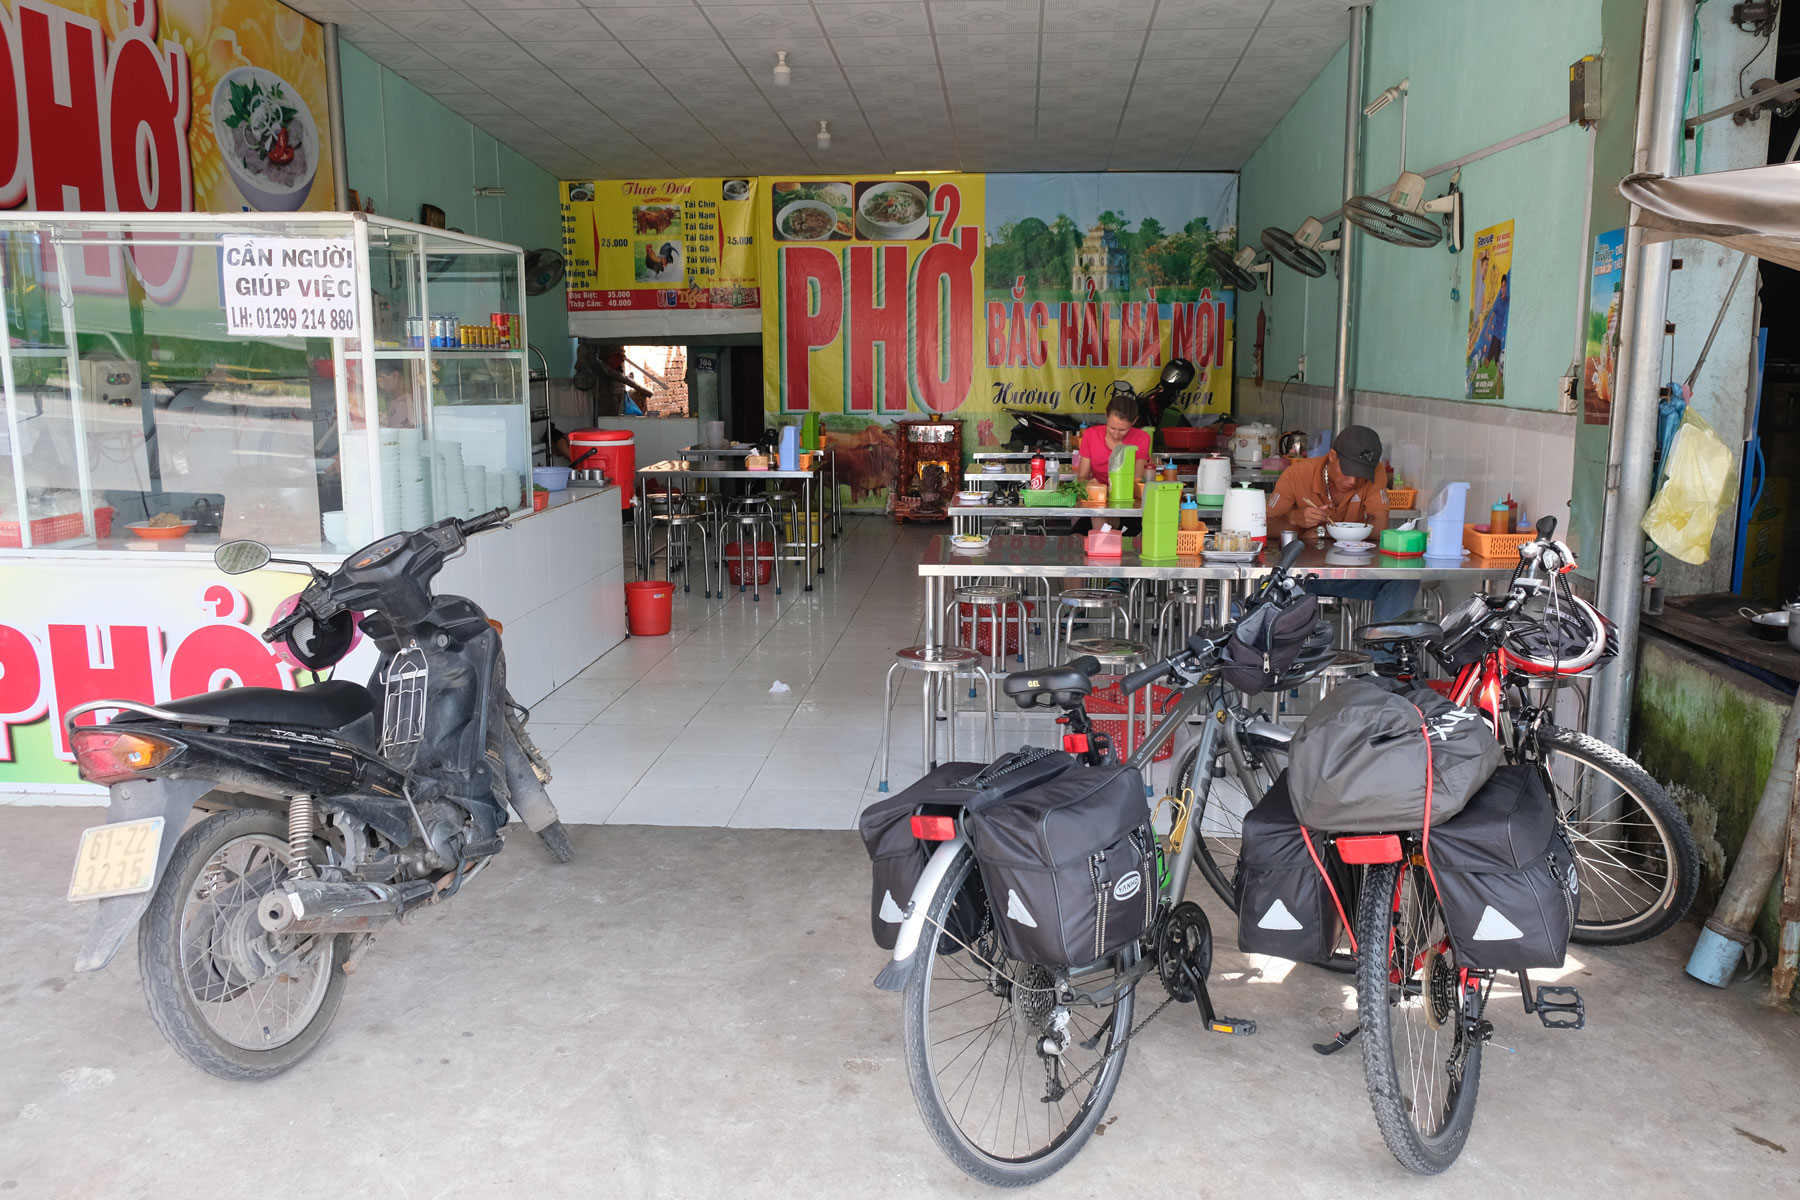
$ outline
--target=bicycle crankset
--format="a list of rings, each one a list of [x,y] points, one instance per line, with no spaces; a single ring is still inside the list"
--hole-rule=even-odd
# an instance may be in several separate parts
[[[1204,987],[1204,982],[1210,972],[1212,959],[1212,936],[1208,919],[1199,904],[1185,900],[1169,913],[1157,935],[1157,957],[1159,977],[1169,995],[1179,1002],[1192,1002]]]

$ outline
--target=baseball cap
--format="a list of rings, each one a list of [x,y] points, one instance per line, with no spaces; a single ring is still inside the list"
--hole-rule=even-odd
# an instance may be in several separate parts
[[[1358,425],[1344,427],[1334,438],[1331,448],[1337,452],[1340,467],[1346,474],[1363,479],[1372,479],[1381,460],[1381,442],[1379,436],[1370,428]]]

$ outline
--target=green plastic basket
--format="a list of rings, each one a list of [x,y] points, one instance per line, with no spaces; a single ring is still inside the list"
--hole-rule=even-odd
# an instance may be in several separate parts
[[[1065,490],[1035,489],[1021,489],[1020,496],[1024,507],[1075,507],[1078,501],[1076,494]]]

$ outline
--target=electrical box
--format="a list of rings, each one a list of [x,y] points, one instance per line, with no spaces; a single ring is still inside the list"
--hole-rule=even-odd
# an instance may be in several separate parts
[[[1578,60],[1570,66],[1569,101],[1569,121],[1592,126],[1601,116],[1601,58],[1596,55],[1588,55]]]

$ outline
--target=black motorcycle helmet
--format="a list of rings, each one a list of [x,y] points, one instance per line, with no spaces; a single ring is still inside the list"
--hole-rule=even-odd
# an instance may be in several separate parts
[[[1165,365],[1159,377],[1159,385],[1173,393],[1178,394],[1186,389],[1193,381],[1196,376],[1196,369],[1190,361],[1183,358],[1173,358]]]
[[[304,617],[285,635],[286,644],[295,659],[311,671],[319,671],[332,666],[342,659],[351,646],[355,636],[354,614],[346,611],[326,620],[320,620],[311,616]]]

